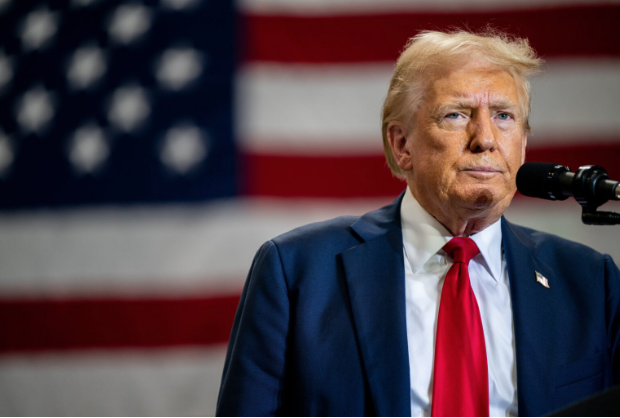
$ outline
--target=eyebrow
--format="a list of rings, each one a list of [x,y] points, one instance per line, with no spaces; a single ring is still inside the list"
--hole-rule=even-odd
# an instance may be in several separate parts
[[[461,100],[456,100],[441,104],[437,106],[434,113],[442,113],[445,111],[453,109],[462,109],[473,108],[477,107],[476,102],[472,99],[463,99]],[[491,99],[490,108],[492,109],[496,109],[519,110],[519,106],[511,101],[507,99],[503,98],[495,98]]]
[[[448,110],[457,109],[463,109],[475,107],[475,102],[472,100],[458,100],[440,104],[435,108],[435,113],[442,113]]]

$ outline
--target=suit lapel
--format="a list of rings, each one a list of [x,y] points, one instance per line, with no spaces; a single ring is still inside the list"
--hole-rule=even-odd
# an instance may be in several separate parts
[[[363,361],[376,414],[384,416],[410,416],[410,385],[405,306],[404,264],[399,211],[402,195],[394,204],[365,216],[350,227],[363,243],[341,253],[354,320]],[[555,273],[546,263],[536,257],[533,241],[520,229],[502,218],[503,249],[506,256],[511,292],[516,351],[519,415],[539,416],[552,411],[555,386],[554,359],[557,330],[553,286],[557,282]],[[545,287],[536,281],[536,270],[548,279],[550,288]]]
[[[557,331],[554,303],[553,288],[556,276],[551,268],[535,256],[534,242],[521,230],[502,218],[502,234],[504,254],[506,258],[510,284],[516,349],[518,403],[519,415],[530,416],[540,416],[552,411],[555,387],[554,358]],[[536,270],[548,279],[550,288],[546,288],[536,280]]]
[[[351,303],[354,320],[364,366],[375,411],[378,416],[409,416],[411,412],[410,407],[410,387],[405,305],[404,263],[400,222],[400,196],[394,204],[363,217],[351,227],[363,242],[341,254]]]

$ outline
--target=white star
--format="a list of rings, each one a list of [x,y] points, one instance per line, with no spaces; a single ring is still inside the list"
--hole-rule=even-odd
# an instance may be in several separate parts
[[[192,81],[199,76],[202,71],[202,57],[197,51],[191,48],[172,48],[165,51],[160,57],[156,66],[156,77],[162,86],[171,90],[179,90],[185,87]]]
[[[162,0],[162,5],[168,9],[177,10],[189,9],[194,7],[200,2],[197,0]]]
[[[150,112],[150,107],[144,89],[138,86],[129,86],[119,88],[114,92],[111,100],[111,104],[108,113],[108,119],[119,129],[125,132],[133,131],[139,127]]]
[[[106,62],[102,49],[92,46],[78,48],[74,53],[68,70],[67,77],[73,88],[80,89],[88,88],[90,86],[106,72]]]
[[[14,152],[10,140],[4,133],[0,132],[0,177],[5,177],[9,170],[14,160]]]
[[[76,171],[83,174],[93,173],[100,168],[109,156],[109,147],[106,141],[103,131],[97,126],[93,124],[89,124],[77,129],[73,136],[73,139],[70,145],[69,153],[68,157]]]
[[[11,2],[10,0],[0,0],[0,13],[4,11]]]
[[[143,6],[135,4],[120,5],[115,11],[108,28],[110,36],[117,42],[121,44],[129,44],[135,40],[149,29],[151,24],[151,14],[150,10]]]
[[[17,120],[21,128],[25,132],[41,132],[51,120],[54,115],[53,100],[52,96],[48,91],[41,87],[35,87],[24,93],[18,102],[16,107],[17,115]]]
[[[98,0],[72,0],[72,5],[75,7],[84,7],[89,6],[96,2]]]
[[[56,33],[58,25],[58,17],[53,13],[48,10],[40,9],[30,13],[25,19],[22,24],[21,35],[22,42],[27,50],[36,50],[46,45]]]
[[[4,54],[0,53],[0,91],[12,80],[13,76],[13,71],[11,59],[5,56]]]
[[[170,170],[182,175],[186,174],[193,169],[205,159],[208,150],[206,141],[200,129],[194,125],[183,123],[175,126],[169,129],[165,136],[163,145],[160,154],[160,159]]]

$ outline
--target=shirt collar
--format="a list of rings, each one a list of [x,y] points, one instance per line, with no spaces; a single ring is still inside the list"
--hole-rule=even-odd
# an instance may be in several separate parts
[[[408,260],[414,273],[418,272],[431,257],[439,252],[443,253],[442,248],[453,237],[445,227],[425,210],[421,206],[413,196],[408,187],[400,207],[403,236],[403,243]],[[501,244],[502,240],[501,223],[500,219],[482,231],[469,236],[478,246],[480,253],[476,258],[489,272],[496,282],[501,277],[502,261],[502,249]]]

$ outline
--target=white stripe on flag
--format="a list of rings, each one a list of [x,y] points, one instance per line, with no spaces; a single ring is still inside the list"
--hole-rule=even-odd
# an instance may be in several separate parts
[[[255,253],[263,242],[301,225],[342,215],[358,215],[388,203],[386,199],[354,199],[343,201],[241,199],[191,206],[90,209],[0,215],[0,294],[19,296],[112,296],[181,295],[239,293],[241,289]]]
[[[618,245],[618,226],[607,226],[585,225],[581,222],[581,206],[572,198],[562,202],[522,197],[514,200],[505,214],[508,220],[519,225],[554,234],[573,241],[589,246],[602,253],[611,255],[616,263],[620,265],[620,249]],[[600,208],[602,210],[620,212],[620,203],[614,202]]]
[[[380,121],[381,106],[389,85],[393,64],[373,64],[342,66],[328,66],[258,64],[247,67],[238,75],[236,121],[240,140],[244,149],[255,151],[276,151],[280,153],[291,153],[324,152],[350,155],[382,152]]]
[[[218,346],[206,349],[160,350],[133,351],[69,352],[58,354],[7,356],[0,358],[0,416],[210,416],[214,415],[225,355],[225,346]]]
[[[562,144],[571,142],[575,139],[588,139],[592,138],[616,140],[620,139],[620,104],[620,60],[607,59],[597,60],[550,60],[544,69],[544,75],[532,79],[532,101],[531,124],[535,135],[533,139],[538,146],[538,136],[542,142],[552,139],[560,139]]]
[[[256,152],[273,152],[279,154],[316,154],[339,155],[380,154],[382,150],[380,124],[380,112],[392,72],[392,64],[382,65],[329,66],[256,64],[248,67],[239,75],[237,95],[237,129],[244,149]],[[534,79],[532,83],[532,105],[531,124],[534,132],[530,145],[545,145],[561,140],[563,144],[579,142],[585,139],[607,141],[620,139],[620,102],[620,60],[551,60],[546,67],[544,75]]]
[[[208,293],[216,295],[240,292],[255,253],[263,242],[298,226],[343,215],[359,215],[388,203],[391,199],[306,200],[246,199],[235,203],[226,201],[190,207],[135,209],[110,209],[11,215],[0,216],[0,295],[22,297],[136,296],[141,298],[161,295],[181,297]],[[565,202],[550,202],[528,198],[516,199],[508,211],[508,220],[560,235],[591,246],[620,260],[620,249],[614,244],[618,232],[610,227],[585,226],[580,223],[580,206],[571,199]],[[609,210],[619,210],[616,203],[611,203]]]

